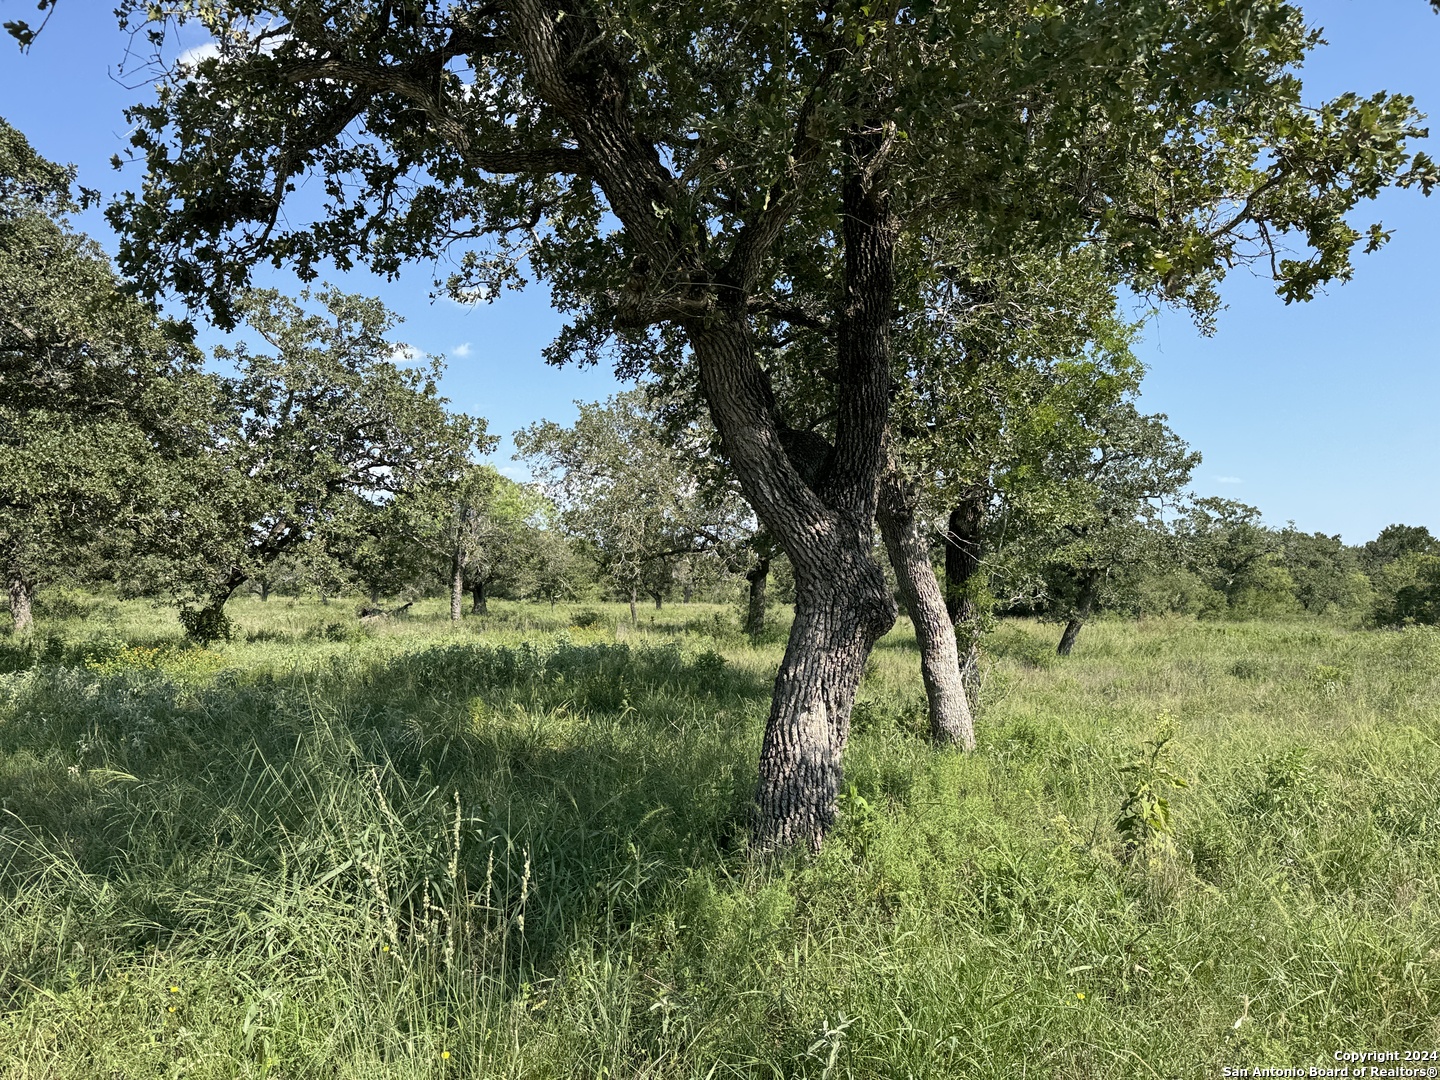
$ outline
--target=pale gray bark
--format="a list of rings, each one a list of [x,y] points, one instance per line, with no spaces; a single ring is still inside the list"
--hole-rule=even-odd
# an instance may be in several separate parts
[[[33,604],[34,586],[18,568],[11,567],[6,570],[6,583],[14,631],[17,636],[30,633],[33,629]]]
[[[956,637],[930,557],[929,542],[918,521],[918,487],[891,468],[882,480],[877,517],[904,605],[910,614],[921,655],[921,674],[926,691],[931,739],[938,745],[957,745],[968,751],[975,748],[974,724],[962,674]]]
[[[450,591],[450,620],[457,623],[462,619],[463,613],[462,606],[465,587],[464,572],[464,564],[457,550],[452,556]]]

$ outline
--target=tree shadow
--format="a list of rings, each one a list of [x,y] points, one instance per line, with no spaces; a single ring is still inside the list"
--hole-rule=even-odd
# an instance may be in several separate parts
[[[524,950],[515,952],[507,982],[548,971],[575,941],[625,933],[651,916],[694,870],[743,862],[744,823],[752,793],[755,746],[770,689],[768,679],[733,667],[715,652],[686,653],[676,646],[461,643],[378,656],[358,651],[322,674],[273,675],[233,669],[187,681],[161,669],[109,672],[59,666],[35,669],[0,684],[0,786],[6,793],[0,845],[0,906],[83,914],[69,923],[90,954],[139,955],[148,947],[239,948],[238,913],[252,930],[279,897],[316,896],[354,921],[357,935],[384,923],[401,944],[423,937],[431,913],[458,898],[501,923],[523,913]],[[59,941],[0,958],[0,1002],[57,976]]]

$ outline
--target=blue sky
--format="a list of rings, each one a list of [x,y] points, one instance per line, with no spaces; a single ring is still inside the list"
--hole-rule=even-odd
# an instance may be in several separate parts
[[[1217,334],[1198,336],[1182,313],[1163,313],[1149,324],[1138,350],[1149,369],[1142,405],[1168,414],[1176,431],[1204,454],[1195,489],[1257,504],[1272,525],[1286,521],[1362,543],[1392,521],[1426,525],[1440,533],[1440,364],[1440,311],[1435,285],[1440,253],[1440,198],[1394,191],[1360,212],[1357,225],[1380,219],[1396,236],[1381,253],[1361,257],[1355,281],[1303,305],[1284,306],[1266,282],[1238,272],[1228,280]],[[407,320],[398,333],[406,343],[450,360],[443,388],[456,407],[488,418],[491,432],[504,435],[541,418],[569,421],[574,401],[601,398],[619,387],[607,370],[551,369],[539,355],[560,325],[541,287],[472,308],[430,298],[431,268],[417,265],[396,284],[358,272],[334,278],[347,289],[378,295]],[[127,45],[103,3],[65,0],[28,56],[0,41],[0,113],[27,135],[43,155],[78,166],[81,182],[110,194],[140,180],[134,168],[116,174],[107,162],[125,147],[123,108],[144,96],[119,69]],[[1348,90],[1409,92],[1440,129],[1440,20],[1423,0],[1301,0],[1312,22],[1325,28],[1329,44],[1313,56],[1304,73],[1308,94],[1314,101]],[[99,213],[91,210],[76,223],[113,249],[113,238]],[[34,0],[0,0],[5,18],[31,17]],[[295,282],[280,273],[269,282],[293,290]],[[1440,138],[1426,148],[1440,158]]]

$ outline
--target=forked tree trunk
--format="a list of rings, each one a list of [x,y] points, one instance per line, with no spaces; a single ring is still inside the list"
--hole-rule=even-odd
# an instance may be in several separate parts
[[[887,101],[869,100],[874,122],[858,123],[841,134],[844,178],[839,202],[844,254],[843,291],[836,316],[836,385],[833,447],[811,468],[812,455],[791,455],[800,445],[785,424],[769,376],[759,362],[750,327],[764,269],[811,178],[829,176],[814,156],[826,136],[812,129],[809,103],[800,119],[805,148],[796,153],[790,176],[777,179],[766,208],[748,216],[721,265],[713,262],[702,219],[683,207],[689,199],[621,102],[632,73],[607,43],[608,34],[584,5],[567,5],[563,22],[543,5],[525,0],[515,7],[514,27],[527,61],[527,88],[566,121],[592,178],[639,251],[663,279],[652,292],[647,274],[636,272],[620,314],[643,324],[665,319],[682,327],[696,358],[701,389],[730,464],[758,518],[790,558],[796,576],[796,616],[776,683],[762,748],[752,843],[760,852],[797,845],[816,846],[835,817],[841,751],[864,662],[875,640],[893,625],[896,605],[871,554],[877,483],[883,464],[891,385],[890,329],[894,316],[894,253],[898,228],[890,206],[887,160],[897,138]]]
[[[978,690],[981,623],[987,613],[981,611],[975,597],[974,585],[984,554],[983,536],[984,506],[983,493],[977,490],[951,510],[947,523],[945,542],[945,604],[956,635],[962,679],[972,703]]]
[[[883,462],[890,389],[890,326],[893,315],[895,227],[882,174],[853,166],[854,161],[880,161],[882,128],[873,135],[853,132],[845,137],[853,165],[842,195],[845,285],[837,337],[837,390],[834,447],[814,464],[778,419],[772,389],[754,354],[743,307],[685,326],[700,367],[702,388],[728,457],[756,514],[789,557],[796,575],[796,613],[777,677],[760,757],[751,845],[761,852],[798,847],[817,848],[835,820],[843,751],[856,692],[873,643],[894,624],[896,608],[883,574],[871,555],[877,483]]]
[[[450,621],[459,622],[463,615],[462,606],[464,590],[464,564],[457,549],[452,555],[450,590]]]
[[[921,673],[927,696],[930,736],[937,745],[956,745],[968,751],[975,748],[974,722],[962,677],[957,641],[931,561],[928,540],[918,521],[919,485],[905,479],[892,467],[882,479],[877,517],[904,604],[910,614],[921,655]]]
[[[745,575],[749,585],[749,590],[745,633],[753,639],[763,634],[766,620],[768,579],[770,570],[771,556],[767,553],[759,556],[755,564]]]
[[[6,571],[6,583],[14,631],[17,636],[28,634],[33,630],[33,603],[34,585],[18,568],[8,567]]]
[[[483,615],[488,613],[488,598],[484,581],[479,581],[471,586],[472,600],[472,614]]]

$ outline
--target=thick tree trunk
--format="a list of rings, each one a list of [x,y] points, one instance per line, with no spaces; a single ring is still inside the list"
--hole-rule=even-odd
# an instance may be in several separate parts
[[[962,679],[972,703],[978,690],[981,623],[988,612],[981,611],[976,600],[973,582],[980,569],[984,554],[983,531],[985,502],[982,491],[975,490],[949,513],[945,539],[945,604],[956,634]]]
[[[975,748],[973,720],[962,676],[955,630],[949,618],[931,560],[928,540],[918,522],[918,487],[891,468],[882,480],[877,517],[901,596],[914,626],[921,655],[921,671],[927,697],[931,739],[938,745],[957,745],[968,751]]]
[[[260,580],[260,598],[262,602],[267,602],[270,592],[271,587],[268,578]]]
[[[622,314],[644,324],[667,318],[682,326],[697,359],[701,388],[728,459],[751,507],[789,557],[796,576],[796,617],[776,684],[762,751],[752,843],[759,850],[818,843],[834,817],[840,755],[855,691],[872,643],[894,623],[895,605],[872,553],[877,480],[882,467],[891,387],[890,327],[894,316],[894,249],[898,230],[890,206],[886,162],[896,137],[885,102],[872,101],[876,120],[842,133],[844,180],[840,202],[844,249],[844,289],[837,321],[834,447],[816,435],[787,429],[750,335],[750,302],[766,262],[797,205],[793,200],[817,172],[808,104],[802,122],[807,147],[796,155],[792,175],[779,180],[765,209],[748,216],[723,264],[711,263],[702,222],[684,207],[684,192],[620,102],[630,76],[626,62],[607,46],[608,35],[586,9],[570,6],[563,21],[536,0],[520,0],[514,8],[514,31],[528,60],[527,85],[564,118],[591,175],[635,246],[662,280],[654,290],[638,271]]]
[[[692,602],[694,587],[693,582],[687,579],[682,586],[682,603],[688,605]]]
[[[796,574],[796,613],[777,678],[762,746],[751,844],[759,851],[818,846],[834,821],[851,710],[864,665],[875,640],[893,625],[897,609],[880,569],[871,556],[877,482],[883,462],[890,389],[890,327],[893,311],[895,229],[882,179],[876,173],[854,168],[845,183],[842,201],[845,254],[845,290],[837,337],[837,390],[834,446],[818,451],[815,437],[787,430],[779,420],[769,382],[755,359],[742,310],[686,325],[699,363],[702,387],[730,461],[757,516],[788,555]],[[852,160],[878,162],[882,135],[847,135]]]
[[[655,610],[662,610],[663,597],[661,593],[657,592],[651,594],[654,604]]]
[[[629,610],[633,628],[638,626],[637,591],[633,586],[629,593]]]
[[[462,605],[464,590],[464,565],[458,552],[452,553],[452,560],[450,590],[450,621],[459,622],[463,616]]]
[[[472,601],[472,614],[483,615],[488,613],[488,598],[485,583],[481,581],[471,585]]]
[[[865,664],[876,639],[893,624],[896,610],[878,566],[871,560],[852,559],[838,565],[827,580],[797,582],[796,614],[776,682],[760,758],[753,841],[762,851],[800,847],[817,848],[836,819],[836,797],[842,780],[841,756],[848,738],[852,707]]]
[[[6,584],[15,636],[25,635],[33,631],[33,605],[34,585],[18,568],[8,567],[6,571]]]
[[[378,606],[380,598],[380,591],[378,586],[371,586],[369,590],[369,597],[371,606],[374,607]]]
[[[755,564],[745,575],[749,585],[749,591],[745,631],[753,640],[764,633],[767,608],[767,592],[771,558],[768,553],[759,556]]]

